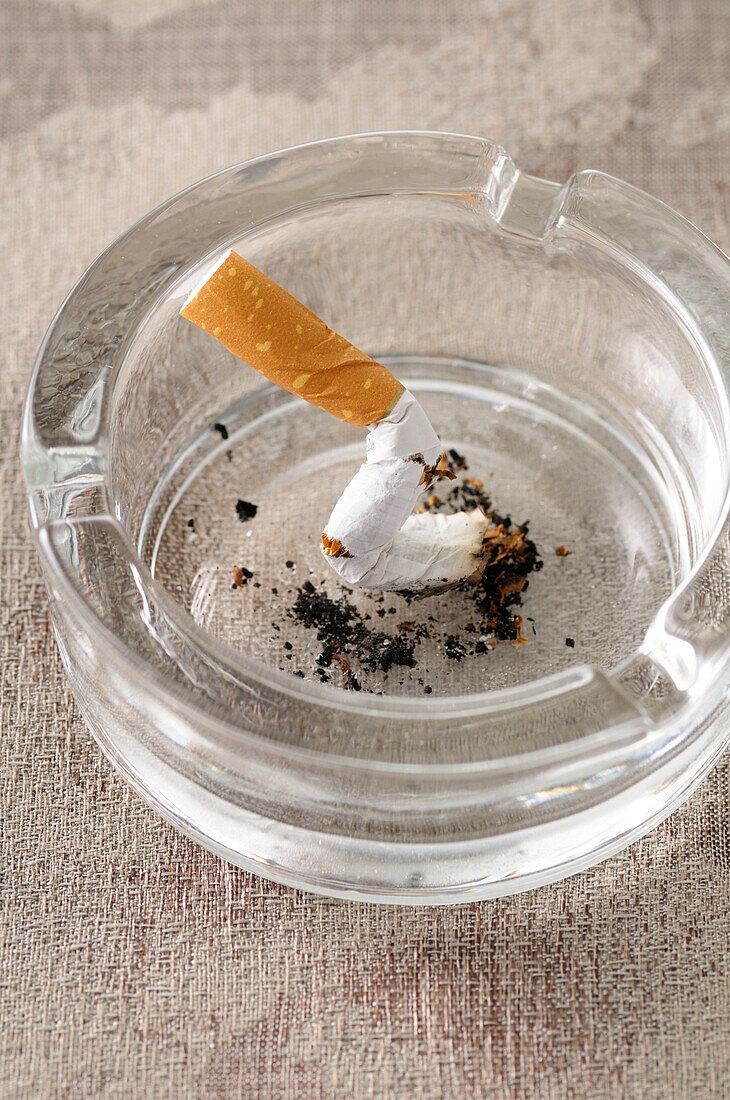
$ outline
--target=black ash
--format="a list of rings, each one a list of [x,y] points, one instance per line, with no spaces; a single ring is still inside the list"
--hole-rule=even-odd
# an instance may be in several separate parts
[[[316,630],[317,639],[322,643],[322,650],[316,659],[318,666],[327,667],[344,659],[356,659],[367,671],[387,673],[395,666],[413,667],[417,664],[414,654],[416,646],[425,633],[416,628],[409,636],[387,634],[367,628],[359,610],[343,595],[335,600],[308,581],[298,588],[292,615],[307,628]],[[346,671],[351,671],[348,663]]]
[[[245,522],[253,518],[256,514],[258,510],[258,506],[250,502],[240,499],[239,499],[235,505],[237,516],[241,522]]]
[[[328,593],[325,580],[307,581],[281,595],[289,604],[284,615],[314,633],[320,648],[307,674],[300,668],[292,672],[299,677],[307,676],[354,691],[376,692],[383,678],[398,676],[391,683],[404,683],[405,670],[417,667],[419,646],[427,641],[450,662],[478,659],[480,665],[500,642],[509,641],[517,648],[528,643],[519,611],[532,574],[543,567],[527,522],[519,524],[495,510],[481,480],[462,476],[469,469],[465,457],[453,449],[448,452],[450,472],[462,475],[438,495],[430,496],[420,510],[449,513],[480,507],[490,520],[485,538],[486,566],[479,582],[424,601],[420,594],[400,593],[414,617],[404,617],[401,602],[400,621],[392,621],[399,612],[384,593],[361,593],[359,598],[372,600],[371,613],[357,608],[344,588],[338,596]],[[240,499],[235,507],[240,521],[245,522],[256,514],[257,506]],[[286,624],[282,618],[283,658],[303,663],[290,641],[285,640]],[[254,574],[238,566],[234,573],[237,588],[245,586]],[[439,603],[450,599],[448,631],[440,624]],[[425,695],[433,694],[432,685],[419,678],[418,683]],[[453,614],[457,607],[460,627],[455,631]],[[286,559],[285,568],[293,571],[296,562]],[[279,596],[280,589],[272,588],[272,595]],[[573,639],[566,639],[566,645],[575,645]]]

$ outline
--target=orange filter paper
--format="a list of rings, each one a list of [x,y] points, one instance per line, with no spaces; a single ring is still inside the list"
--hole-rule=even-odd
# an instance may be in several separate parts
[[[215,337],[229,350],[272,382],[350,424],[361,427],[379,421],[392,410],[405,388],[385,366],[375,361],[332,330],[318,317],[276,283],[236,253],[232,251],[229,256],[181,310],[181,315]]]

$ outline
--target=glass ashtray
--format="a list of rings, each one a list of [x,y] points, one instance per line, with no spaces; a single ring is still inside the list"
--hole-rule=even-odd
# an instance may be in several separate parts
[[[141,795],[179,829],[230,861],[287,884],[343,897],[407,903],[465,901],[525,890],[586,868],[648,831],[688,796],[724,747],[730,666],[728,524],[729,454],[730,261],[690,223],[647,194],[597,171],[580,172],[563,185],[526,175],[489,140],[441,133],[383,133],[341,138],[286,150],[225,170],[180,193],[141,220],[96,260],[64,301],[40,348],[26,405],[22,455],[32,518],[63,661],[84,717],[103,750]],[[528,524],[543,565],[520,596],[525,645],[481,637],[464,590],[419,600],[344,590],[320,552],[320,532],[334,502],[363,458],[363,434],[268,383],[178,314],[202,273],[232,246],[355,344],[390,367],[421,401],[445,446],[463,457],[499,513]],[[322,631],[296,613],[301,591],[326,593],[385,641],[418,629],[414,662],[361,671],[356,627],[349,659],[321,663]]]

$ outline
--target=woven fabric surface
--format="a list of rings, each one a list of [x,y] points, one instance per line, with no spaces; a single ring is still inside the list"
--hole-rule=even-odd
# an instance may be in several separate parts
[[[730,924],[730,769],[721,762],[680,812],[630,850],[567,882],[514,898],[451,909],[415,910],[331,902],[265,882],[219,861],[174,832],[119,779],[93,743],[69,694],[53,639],[40,572],[29,536],[18,462],[19,414],[35,351],[57,304],[94,256],[134,220],[178,189],[228,164],[300,141],[371,129],[430,128],[485,134],[502,143],[524,169],[555,180],[587,166],[608,171],[653,193],[689,217],[724,248],[730,248],[730,10],[725,0],[313,0],[117,0],[0,0],[0,531],[0,724],[2,899],[0,915],[0,1097],[321,1097],[640,1098],[725,1097],[730,1091],[730,980],[726,958]]]

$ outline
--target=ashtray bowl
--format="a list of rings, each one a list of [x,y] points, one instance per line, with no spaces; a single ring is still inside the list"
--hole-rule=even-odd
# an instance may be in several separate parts
[[[600,172],[582,171],[563,184],[525,175],[493,141],[460,135],[398,132],[346,137],[285,150],[222,171],[168,200],[112,244],[80,279],[56,314],[38,354],[25,408],[23,460],[31,517],[64,664],[84,718],[115,766],[165,818],[220,856],[282,882],[337,896],[413,904],[464,901],[510,893],[560,878],[606,857],[655,825],[691,792],[726,744],[730,666],[728,508],[730,485],[730,260],[691,224],[651,196]],[[522,601],[533,630],[525,646],[500,645],[472,659],[452,660],[438,640],[464,623],[466,605],[445,595],[413,606],[396,600],[391,621],[433,615],[433,643],[425,639],[416,664],[350,691],[334,676],[316,676],[317,638],[290,614],[293,594],[302,583],[334,585],[318,547],[321,524],[361,455],[362,435],[265,382],[178,314],[204,268],[232,246],[409,384],[447,445],[459,449],[501,510],[529,523],[544,564]],[[231,567],[245,562],[255,580],[243,590],[231,583]],[[239,499],[256,502],[256,520],[242,524],[234,509]]]

